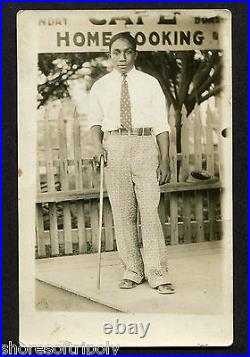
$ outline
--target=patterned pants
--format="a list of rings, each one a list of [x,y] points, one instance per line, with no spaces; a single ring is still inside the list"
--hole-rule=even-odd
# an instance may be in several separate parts
[[[156,173],[158,162],[158,152],[156,144],[151,136],[131,136],[109,135],[105,141],[105,146],[108,153],[108,161],[105,171],[105,179],[113,214],[118,252],[124,268],[124,278],[140,283],[146,276],[151,287],[154,288],[160,285],[168,282],[167,275],[167,260],[165,254],[165,246],[164,237],[161,224],[158,213],[158,208],[160,197],[160,191]],[[143,258],[139,247],[137,227],[137,202],[140,211],[143,247]]]

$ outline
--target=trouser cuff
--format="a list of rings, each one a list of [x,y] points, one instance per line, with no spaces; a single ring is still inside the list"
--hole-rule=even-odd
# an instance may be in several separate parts
[[[160,285],[166,284],[170,283],[166,273],[164,274],[158,275],[154,275],[148,276],[148,282],[151,287],[154,288],[158,287]]]
[[[144,280],[144,276],[143,276],[139,274],[133,273],[135,272],[126,271],[123,276],[123,279],[127,279],[135,282],[138,284],[139,284]]]

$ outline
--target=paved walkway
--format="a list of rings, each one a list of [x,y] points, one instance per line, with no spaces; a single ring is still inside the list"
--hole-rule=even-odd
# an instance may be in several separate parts
[[[176,293],[172,295],[161,295],[149,287],[146,282],[131,290],[122,290],[117,287],[122,273],[116,252],[102,253],[101,280],[101,290],[96,289],[97,262],[97,254],[82,255],[42,259],[36,261],[36,278],[41,281],[63,290],[91,300],[122,312],[135,312],[183,314],[202,314],[207,315],[220,314],[224,305],[223,296],[223,251],[221,241],[209,242],[167,247],[167,253],[169,258],[170,278],[176,289]]]

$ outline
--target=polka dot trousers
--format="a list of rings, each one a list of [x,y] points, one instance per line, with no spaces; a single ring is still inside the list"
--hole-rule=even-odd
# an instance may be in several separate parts
[[[156,144],[151,136],[141,136],[109,135],[105,140],[105,144],[108,154],[107,165],[105,168],[105,179],[113,214],[118,252],[121,259],[124,270],[124,278],[140,283],[146,277],[151,287],[153,288],[168,282],[167,271],[167,261],[164,238],[161,224],[158,213],[158,208],[160,197],[160,189],[158,184],[156,171],[158,166],[158,152]],[[137,211],[138,207],[140,212],[143,247],[143,256],[140,250],[138,239],[137,224]]]

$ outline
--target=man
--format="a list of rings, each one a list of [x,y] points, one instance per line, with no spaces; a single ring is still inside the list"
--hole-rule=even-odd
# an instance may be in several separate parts
[[[165,294],[174,293],[174,288],[168,280],[164,237],[158,213],[160,194],[159,184],[166,183],[170,176],[168,151],[169,141],[168,135],[169,129],[167,117],[165,98],[158,81],[153,77],[135,69],[134,65],[137,56],[135,39],[127,32],[115,34],[111,39],[109,47],[113,71],[99,79],[93,86],[90,93],[90,110],[89,119],[95,151],[95,159],[99,164],[101,156],[104,156],[106,184],[113,213],[118,252],[124,269],[124,276],[118,287],[122,289],[131,289],[143,282],[146,276],[150,286],[160,293]],[[139,247],[137,231],[137,202],[140,211],[143,246],[143,258]]]

